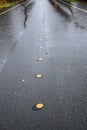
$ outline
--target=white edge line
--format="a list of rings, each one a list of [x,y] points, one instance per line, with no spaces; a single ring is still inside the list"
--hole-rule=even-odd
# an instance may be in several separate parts
[[[60,2],[70,6],[81,11],[85,13],[87,13],[87,11],[77,7],[67,3],[63,1],[59,0]]]
[[[13,9],[14,9],[20,6],[22,3],[18,3],[20,4],[14,5],[14,7],[9,7],[11,8],[1,13],[0,12],[0,16],[12,10]],[[30,2],[32,1],[28,2],[28,3],[32,3]]]
[[[9,9],[1,13],[0,12],[0,16],[10,11],[11,10],[16,8],[20,6],[20,4],[19,4],[16,6],[12,7]]]

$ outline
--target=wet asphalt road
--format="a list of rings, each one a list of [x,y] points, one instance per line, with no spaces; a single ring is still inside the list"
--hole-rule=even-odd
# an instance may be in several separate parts
[[[30,16],[30,12],[32,8],[33,4],[33,2],[28,1],[24,3],[23,3],[18,7],[8,12],[3,15],[0,15],[0,72],[1,72],[4,65],[7,61],[10,53],[15,47],[18,42],[19,38],[20,39],[26,28],[28,20],[29,20],[28,17]]]
[[[0,15],[0,20],[4,20],[6,22],[0,22],[0,28],[1,32],[0,37],[0,53],[2,66],[0,76],[0,130],[87,130],[87,27],[86,23],[87,17],[84,13],[74,9],[70,12],[70,8],[68,11],[64,11],[60,6],[57,10],[48,0],[36,0],[33,4],[31,10],[27,3],[22,6],[22,5],[11,11],[1,16]],[[33,106],[40,102],[44,104],[44,108],[39,111],[34,111]],[[42,78],[36,80],[35,75],[39,73],[42,75]],[[43,61],[38,61],[39,56],[43,58]],[[24,6],[28,9],[24,10]],[[42,49],[39,47],[43,47]]]

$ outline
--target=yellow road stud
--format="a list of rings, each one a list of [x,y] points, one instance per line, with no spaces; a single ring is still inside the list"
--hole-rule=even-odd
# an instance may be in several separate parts
[[[36,77],[37,79],[42,78],[42,75],[41,74],[37,74]]]
[[[44,107],[45,106],[41,103],[37,103],[39,104],[36,104],[36,108],[40,109]]]
[[[38,57],[38,61],[42,61],[44,59],[40,57],[39,59]]]
[[[44,47],[40,47],[40,50],[44,49],[42,48]]]

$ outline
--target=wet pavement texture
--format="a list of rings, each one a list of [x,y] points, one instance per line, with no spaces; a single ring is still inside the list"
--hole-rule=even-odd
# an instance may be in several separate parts
[[[79,28],[87,30],[87,24],[86,26],[87,20],[87,13],[84,13],[84,11],[87,11],[87,3],[81,4],[83,3],[77,3],[71,2],[73,3],[67,3],[70,4],[73,6],[75,6],[84,10],[82,11],[78,9],[72,8],[74,7],[68,6],[66,3],[66,6],[63,2],[62,4],[62,0],[58,0],[60,1],[56,0],[58,3],[59,7],[61,11],[64,15],[64,16],[71,17],[72,17],[73,20],[76,26]]]
[[[28,0],[27,2],[25,2],[20,5],[18,6],[20,7],[15,8],[12,10],[3,15],[0,16],[0,71],[1,71],[4,65],[7,61],[8,57],[10,53],[14,48],[23,34],[26,28],[27,24],[27,20],[29,20],[28,17],[30,17],[30,11],[33,5],[33,2],[30,3]]]
[[[0,129],[3,130],[87,130],[87,26],[85,20],[87,20],[86,15],[87,14],[79,15],[83,12],[73,9],[72,12],[70,8],[68,11],[63,10],[62,5],[57,8],[48,0],[36,0],[30,12],[25,16],[27,11],[21,6],[4,15],[0,16],[3,17],[11,15],[10,19],[6,22],[5,20],[5,30],[7,27],[7,34],[4,38],[5,33],[0,39],[3,40],[0,45],[6,44],[6,48],[7,50],[2,53],[5,53],[8,49],[7,48],[12,48],[16,39],[17,43],[18,43],[10,53],[10,55],[2,70],[0,74]],[[36,110],[36,104],[40,103],[44,105],[43,109]],[[26,25],[26,28],[22,36],[20,36],[22,29],[23,31]],[[43,61],[38,61],[39,57],[43,58]],[[37,74],[41,75],[41,78],[36,78]],[[27,25],[26,23],[24,19],[27,19]],[[67,13],[71,11],[71,14]],[[6,26],[7,22],[9,26]],[[20,12],[20,7],[22,9]],[[83,21],[83,16],[85,18]],[[17,23],[14,21],[17,20]],[[2,25],[0,28],[2,29]]]

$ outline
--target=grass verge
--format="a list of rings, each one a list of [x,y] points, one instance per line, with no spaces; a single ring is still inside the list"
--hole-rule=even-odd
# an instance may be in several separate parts
[[[19,1],[12,2],[8,2],[1,4],[0,2],[0,9],[8,8],[12,6],[21,2],[25,0],[17,0]]]

